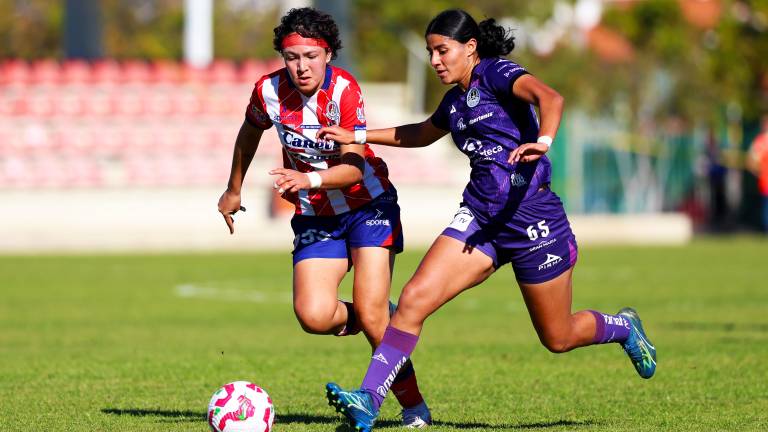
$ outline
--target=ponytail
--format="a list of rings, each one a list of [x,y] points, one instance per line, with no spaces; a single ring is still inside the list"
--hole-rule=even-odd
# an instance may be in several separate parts
[[[481,58],[504,56],[508,55],[515,48],[514,39],[511,32],[500,25],[496,24],[495,19],[489,18],[479,23],[478,27],[479,31],[478,39],[478,53]]]

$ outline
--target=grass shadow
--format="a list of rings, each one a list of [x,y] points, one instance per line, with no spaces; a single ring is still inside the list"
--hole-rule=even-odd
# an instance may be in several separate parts
[[[542,429],[558,427],[578,427],[595,425],[596,423],[590,420],[582,421],[558,420],[559,421],[514,424],[491,424],[480,422],[456,422],[435,420],[433,424],[437,426],[448,427],[456,429],[478,429],[489,430],[520,429]],[[104,408],[101,412],[112,415],[144,417],[161,417],[168,421],[182,422],[205,421],[205,413],[197,411],[185,410],[166,410],[131,408]],[[303,413],[295,413],[293,414],[276,414],[275,419],[276,424],[326,424],[341,423],[335,430],[341,432],[351,430],[343,421],[343,416],[319,415]],[[376,423],[377,428],[402,428],[400,420],[381,420]]]
[[[591,420],[581,421],[560,420],[549,422],[523,423],[517,424],[491,424],[480,422],[460,422],[440,421],[438,420],[433,422],[433,426],[446,427],[455,429],[510,430],[541,429],[565,427],[573,428],[591,426],[597,423]],[[376,428],[402,428],[402,422],[394,420],[383,420],[376,422]],[[343,424],[336,428],[336,432],[345,432],[353,430],[349,426]]]
[[[130,408],[103,408],[101,412],[112,415],[142,417],[161,417],[167,420],[184,421],[206,421],[206,413],[197,411],[185,410],[166,410],[152,409]],[[282,424],[323,424],[336,423],[342,420],[341,416],[318,415],[299,413],[295,414],[276,414],[275,419],[275,423]]]

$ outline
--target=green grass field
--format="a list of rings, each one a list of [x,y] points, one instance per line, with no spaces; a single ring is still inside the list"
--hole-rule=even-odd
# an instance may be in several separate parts
[[[275,431],[312,431],[347,430],[339,417],[325,404],[324,383],[333,380],[347,387],[359,385],[370,354],[363,337],[339,338],[303,334],[294,318],[290,302],[290,257],[286,254],[258,254],[0,257],[0,402],[0,431],[207,431],[204,415],[209,397],[218,386],[232,380],[252,380],[269,391],[276,406]],[[575,275],[574,307],[614,311],[627,304],[637,307],[660,354],[657,375],[649,381],[640,379],[618,345],[590,347],[559,355],[551,354],[539,344],[509,267],[505,267],[484,284],[459,297],[428,320],[414,358],[419,380],[437,421],[432,431],[481,430],[621,430],[767,430],[768,421],[768,241],[754,238],[701,239],[689,246],[664,248],[583,247]],[[421,252],[402,254],[395,276],[395,293],[417,265]],[[393,399],[385,403],[379,429],[398,430],[399,411]],[[341,293],[348,297],[349,285]]]

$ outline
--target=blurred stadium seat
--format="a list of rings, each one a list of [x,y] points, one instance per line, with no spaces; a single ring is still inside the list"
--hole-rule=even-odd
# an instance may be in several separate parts
[[[76,188],[217,186],[226,181],[230,164],[231,150],[255,81],[265,74],[282,66],[282,62],[278,59],[266,61],[247,60],[238,64],[228,60],[217,60],[207,68],[194,68],[166,60],[151,62],[141,60],[88,62],[43,60],[32,62],[9,60],[0,63],[0,189],[35,188]],[[384,156],[397,183],[426,183],[443,181],[437,170],[441,164],[434,163],[434,152],[404,151],[377,148],[375,152]],[[279,164],[281,148],[274,133],[266,133],[258,153],[272,164]],[[385,111],[378,122],[388,125],[391,120]],[[377,109],[371,109],[369,115],[375,122]]]

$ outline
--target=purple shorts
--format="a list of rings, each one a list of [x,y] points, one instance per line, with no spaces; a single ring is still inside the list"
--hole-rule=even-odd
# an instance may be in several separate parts
[[[294,240],[293,263],[310,258],[350,258],[349,249],[361,247],[390,247],[397,253],[402,252],[404,243],[397,194],[392,188],[364,206],[339,215],[331,216],[309,216],[295,215],[290,222],[295,235]]]
[[[575,265],[577,258],[577,245],[561,201],[557,195],[548,188],[523,201],[513,215],[493,221],[466,205],[462,205],[451,223],[441,234],[460,240],[471,247],[479,250],[491,258],[496,269],[511,261],[518,282],[527,283],[541,283],[553,279]]]

